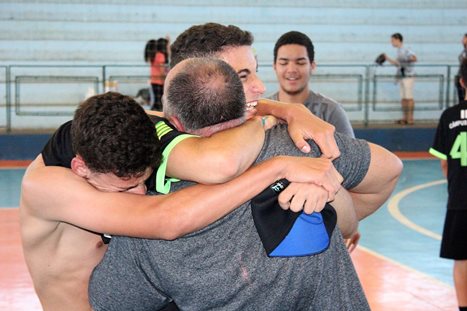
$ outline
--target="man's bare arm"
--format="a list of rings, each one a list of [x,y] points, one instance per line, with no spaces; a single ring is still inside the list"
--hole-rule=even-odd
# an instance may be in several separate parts
[[[403,166],[401,160],[395,155],[384,148],[375,144],[369,143],[371,154],[370,166],[367,174],[359,185],[354,188],[349,190],[351,196],[355,207],[358,219],[360,220],[368,216],[374,212],[387,200],[394,189],[402,170]]]
[[[330,203],[335,209],[337,214],[337,224],[345,240],[346,239],[351,237],[357,232],[358,226],[358,220],[356,210],[355,210],[352,198],[349,192],[345,189],[341,188],[337,194],[335,200]]]
[[[229,180],[243,172],[253,163],[261,149],[264,139],[263,129],[259,118],[249,121],[238,127],[217,133],[207,138],[195,138],[187,139],[179,143],[170,154],[168,161],[167,175],[173,177],[186,180],[191,180],[201,183],[221,183]],[[335,128],[330,124],[314,116],[307,108],[300,104],[285,104],[271,100],[261,99],[256,106],[257,112],[262,115],[272,115],[287,122],[290,136],[300,150],[307,152],[311,150],[305,139],[314,139],[323,152],[324,157],[332,159],[336,158],[340,155],[334,136]],[[192,159],[188,163],[187,159]]]
[[[263,127],[260,119],[251,119],[241,125],[231,129],[222,131],[206,138],[196,137],[188,138],[178,143],[172,151],[168,159],[167,171],[167,175],[178,179],[195,181],[203,184],[222,183],[230,180],[243,172],[252,165],[259,153],[263,145],[265,136]]]
[[[440,164],[442,172],[445,178],[446,176],[447,178],[448,171],[448,167],[447,160],[440,160]]]
[[[65,222],[90,231],[149,238],[173,239],[200,229],[222,217],[261,191],[277,179],[286,178],[291,181],[317,183],[321,173],[315,170],[313,159],[305,158],[280,157],[268,160],[253,167],[237,178],[227,183],[218,185],[196,185],[168,195],[160,196],[147,196],[124,193],[108,193],[99,191],[68,169],[57,167],[31,167],[24,176],[22,185],[21,204],[23,211],[41,220],[55,222]]]

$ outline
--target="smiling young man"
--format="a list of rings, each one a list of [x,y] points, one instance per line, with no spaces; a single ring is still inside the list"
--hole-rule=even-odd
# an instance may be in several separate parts
[[[354,137],[354,133],[350,121],[343,108],[342,105],[330,98],[318,93],[314,92],[310,89],[310,82],[313,71],[316,68],[314,46],[309,37],[303,33],[296,31],[291,31],[282,35],[277,41],[274,47],[274,63],[273,65],[279,85],[279,91],[272,95],[270,98],[288,103],[302,103],[316,116],[325,121],[335,126],[337,132],[345,134]]]

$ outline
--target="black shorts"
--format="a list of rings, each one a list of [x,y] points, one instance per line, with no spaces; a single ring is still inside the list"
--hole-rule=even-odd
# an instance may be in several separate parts
[[[463,260],[467,259],[467,211],[463,210],[448,210],[446,215],[441,245],[440,257],[445,258],[459,260]]]

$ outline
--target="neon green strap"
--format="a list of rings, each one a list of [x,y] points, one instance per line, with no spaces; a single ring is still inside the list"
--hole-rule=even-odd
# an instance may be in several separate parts
[[[181,180],[175,178],[169,177],[166,178],[167,162],[169,156],[174,147],[180,142],[188,138],[193,137],[198,137],[194,135],[184,134],[178,136],[171,141],[164,150],[162,154],[163,158],[161,164],[157,170],[156,177],[156,191],[163,194],[169,194],[172,182],[177,182]]]
[[[444,154],[432,148],[430,148],[429,151],[429,153],[438,158],[442,160],[447,160],[447,156]]]

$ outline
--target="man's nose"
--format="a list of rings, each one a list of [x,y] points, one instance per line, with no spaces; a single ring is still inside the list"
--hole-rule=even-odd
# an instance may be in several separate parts
[[[255,80],[252,88],[254,92],[260,95],[263,95],[265,93],[266,89],[265,85],[264,84],[259,77],[256,77],[256,80]]]
[[[286,67],[286,72],[295,72],[297,69],[297,67],[295,63],[293,62],[289,62]]]

